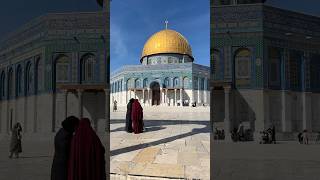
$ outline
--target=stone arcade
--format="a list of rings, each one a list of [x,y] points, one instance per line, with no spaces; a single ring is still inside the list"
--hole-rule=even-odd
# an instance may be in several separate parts
[[[107,70],[106,60],[108,56],[109,48],[109,36],[107,36],[105,25],[108,24],[108,20],[102,12],[84,12],[49,14],[36,18],[8,36],[0,45],[0,134],[5,135],[9,133],[14,123],[19,122],[22,124],[25,135],[39,134],[40,133],[49,134],[56,131],[60,126],[62,120],[69,115],[74,115],[78,117],[87,117],[91,119],[96,130],[104,132],[107,126],[105,119],[108,117],[109,97],[108,82],[106,74]]]
[[[213,0],[211,6],[213,12],[212,25],[213,29],[211,38],[211,60],[213,71],[211,85],[213,89],[212,101],[213,101],[212,115],[214,126],[221,128],[228,132],[243,122],[247,129],[253,130],[256,138],[261,130],[269,128],[271,125],[275,125],[279,139],[291,139],[296,138],[296,133],[306,129],[310,132],[320,131],[320,93],[320,18],[269,6],[260,1],[240,0],[236,1],[226,0]]]

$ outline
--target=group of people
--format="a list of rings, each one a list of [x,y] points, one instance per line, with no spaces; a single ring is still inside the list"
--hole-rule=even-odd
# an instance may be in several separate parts
[[[61,123],[62,127],[56,134],[54,140],[54,155],[51,170],[51,180],[106,180],[105,161],[105,150],[98,136],[91,126],[90,120],[87,118],[83,118],[80,120],[73,116],[69,116]],[[13,126],[10,147],[10,153],[9,158],[13,158],[13,153],[17,159],[22,151],[21,141],[22,137],[21,133],[22,131],[21,123],[17,123]]]
[[[261,139],[260,144],[276,144],[276,132],[274,124],[272,127],[268,128],[268,129],[261,132],[260,131],[261,135]]]
[[[74,116],[70,116],[62,122],[62,127],[57,133],[54,139],[54,147],[55,151],[51,171],[51,180],[106,180],[105,161],[105,150],[99,138],[91,126],[90,120],[88,118],[84,118],[80,120]]]
[[[132,132],[136,134],[142,133],[144,130],[143,113],[143,109],[141,105],[138,100],[139,99],[132,99],[134,98],[130,99],[127,105],[126,120],[126,124],[125,128],[128,133],[132,133]]]

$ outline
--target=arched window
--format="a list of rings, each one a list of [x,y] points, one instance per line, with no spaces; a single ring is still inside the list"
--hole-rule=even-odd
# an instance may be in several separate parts
[[[5,96],[5,73],[6,72],[2,71],[0,79],[0,96],[2,100]]]
[[[243,86],[248,86],[250,85],[251,69],[251,54],[250,50],[246,49],[241,49],[237,51],[235,57],[235,73],[236,87]]]
[[[183,80],[183,88],[188,88],[189,86],[189,81],[188,77],[184,77]]]
[[[41,91],[43,87],[43,81],[44,83],[43,78],[44,76],[43,65],[42,61],[39,57],[39,59],[37,59],[36,64],[36,79],[37,77],[36,88],[37,92]]]
[[[140,88],[140,81],[141,80],[137,79],[135,81],[135,88]]]
[[[280,87],[280,82],[281,73],[280,75],[281,67],[281,57],[280,52],[277,48],[271,47],[269,49],[269,83],[269,87],[273,88],[274,87]]]
[[[205,79],[203,78],[201,78],[200,81],[200,90],[204,90]]]
[[[92,54],[88,54],[84,56],[83,55],[82,62],[81,72],[82,76],[81,79],[83,81],[94,81],[94,72],[95,62],[95,58]]]
[[[173,80],[173,85],[174,87],[178,87],[179,85],[179,78],[177,77],[176,76]]]
[[[164,84],[166,88],[170,87],[170,82],[168,77],[167,76],[164,80]]]
[[[69,82],[71,78],[70,77],[71,67],[70,58],[66,56],[63,55],[58,58],[56,62],[56,82]]]
[[[143,81],[143,88],[147,88],[148,86],[148,79],[146,77]]]
[[[16,75],[16,88],[17,86],[16,91],[16,95],[18,96],[22,95],[23,90],[22,85],[22,77],[23,77],[21,65],[18,65]]]
[[[135,86],[135,82],[137,82],[135,80],[131,78],[132,79],[128,79],[127,82],[127,89],[132,88],[136,87]]]
[[[27,93],[31,93],[33,89],[32,86],[33,88],[33,80],[34,76],[33,73],[32,64],[30,63],[28,63],[26,67],[26,89]]]
[[[195,76],[194,78],[193,85],[195,90],[199,89],[198,88],[198,77]]]
[[[13,70],[12,67],[9,71],[8,76],[8,96],[9,98],[13,96],[14,92],[13,93],[14,89],[13,90],[14,86],[13,88],[14,83],[13,85],[14,82],[13,79],[14,81],[13,76]]]
[[[291,90],[301,90],[302,86],[301,72],[302,70],[302,52],[291,50],[293,51],[289,51],[288,76],[289,74],[288,78],[289,86]]]

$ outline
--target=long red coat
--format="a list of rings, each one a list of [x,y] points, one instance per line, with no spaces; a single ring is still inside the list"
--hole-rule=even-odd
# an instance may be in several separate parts
[[[71,143],[71,148],[69,161],[68,172],[68,180],[105,180],[106,178],[105,161],[104,156],[105,150],[99,138],[91,127],[89,119],[82,119],[79,124],[79,126],[76,131]]]
[[[142,133],[144,124],[143,121],[143,110],[138,100],[136,99],[135,99],[132,105],[132,110],[131,114],[132,124],[133,131],[135,134]]]

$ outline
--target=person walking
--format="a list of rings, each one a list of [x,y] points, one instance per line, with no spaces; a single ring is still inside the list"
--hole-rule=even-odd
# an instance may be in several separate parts
[[[114,100],[113,105],[113,112],[116,112],[117,110],[117,102],[118,101]]]
[[[131,133],[133,131],[132,126],[131,111],[132,113],[132,104],[134,101],[133,97],[132,99],[130,99],[127,105],[126,120],[126,124],[125,128],[128,133]]]
[[[135,99],[132,104],[132,111],[131,115],[132,123],[133,132],[136,134],[142,133],[144,128],[143,117],[143,107],[142,109],[141,105],[137,99]]]
[[[10,153],[9,158],[12,158],[14,153],[15,155],[16,156],[14,157],[19,158],[19,153],[23,152],[22,151],[22,134],[21,136],[22,129],[21,125],[18,121],[14,126],[12,130],[11,140],[10,145]]]
[[[91,126],[90,120],[88,118],[84,118],[80,120],[79,125],[75,132],[75,134],[72,139],[71,146],[69,162],[68,167],[68,180],[106,180],[105,159],[104,154],[105,156],[105,150],[98,136],[95,132]]]
[[[54,141],[54,156],[51,169],[51,180],[67,180],[68,176],[68,164],[70,149],[71,142],[73,134],[75,130],[79,123],[79,119],[73,116],[70,116],[65,119],[61,124],[62,126],[55,136]]]

